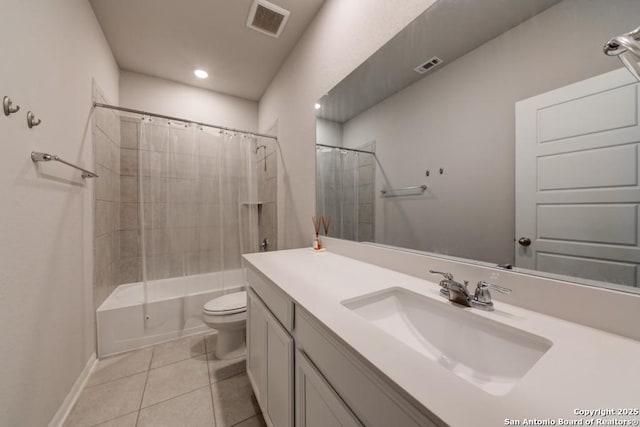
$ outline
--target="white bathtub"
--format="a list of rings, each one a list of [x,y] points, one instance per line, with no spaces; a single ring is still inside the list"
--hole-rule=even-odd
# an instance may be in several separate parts
[[[209,329],[202,321],[202,310],[205,303],[211,299],[223,294],[240,291],[244,287],[242,269],[151,281],[147,282],[147,304],[145,304],[144,287],[142,282],[120,285],[114,291],[101,305],[97,310],[98,357],[102,357],[180,337],[203,332]]]

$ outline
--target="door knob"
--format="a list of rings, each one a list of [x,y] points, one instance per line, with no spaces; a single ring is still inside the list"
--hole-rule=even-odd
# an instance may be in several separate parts
[[[531,245],[531,239],[527,237],[521,237],[518,241],[519,244],[526,247]]]

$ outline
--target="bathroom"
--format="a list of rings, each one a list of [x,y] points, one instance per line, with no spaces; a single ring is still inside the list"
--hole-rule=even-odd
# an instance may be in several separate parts
[[[605,43],[640,26],[640,3],[634,0],[533,0],[524,2],[447,0],[376,1],[310,0],[235,1],[1,0],[4,31],[0,128],[4,145],[2,162],[3,234],[1,273],[0,422],[2,426],[148,425],[287,426],[299,425],[432,426],[555,425],[637,425],[640,420],[640,270],[638,80],[637,35],[619,37],[604,54]],[[281,33],[267,34],[248,25],[260,5],[278,13]],[[519,145],[538,135],[542,143],[531,164],[524,162]],[[222,298],[222,305],[206,310],[206,303]],[[322,249],[311,249],[317,236]],[[322,214],[325,223],[313,229]]]

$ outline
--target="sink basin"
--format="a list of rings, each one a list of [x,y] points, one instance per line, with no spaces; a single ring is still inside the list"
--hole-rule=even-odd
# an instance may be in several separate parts
[[[441,365],[456,375],[488,393],[498,396],[507,394],[516,384],[552,346],[552,341],[477,315],[469,310],[442,303],[402,288],[390,288],[385,290],[344,301],[343,305],[402,343]]]

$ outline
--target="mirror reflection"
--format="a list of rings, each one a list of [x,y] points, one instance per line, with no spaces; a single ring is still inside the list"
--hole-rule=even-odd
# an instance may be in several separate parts
[[[640,190],[638,178],[640,130],[638,82],[631,71],[638,65],[633,29],[640,25],[640,2],[629,0],[598,1],[564,0],[481,1],[439,0],[316,103],[317,127],[317,215],[332,215],[332,237],[394,246],[493,264],[508,265],[525,272],[572,277],[574,281],[640,292]],[[603,53],[603,46],[610,40],[609,50],[619,50],[613,55]]]

